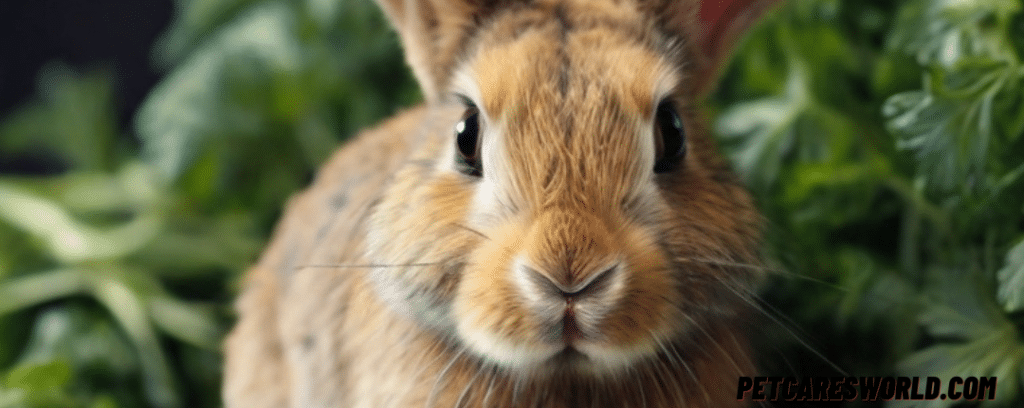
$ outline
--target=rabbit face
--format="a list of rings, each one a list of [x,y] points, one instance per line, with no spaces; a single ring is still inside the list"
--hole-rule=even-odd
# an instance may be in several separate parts
[[[692,113],[686,61],[689,46],[644,23],[637,10],[622,4],[578,13],[563,7],[514,9],[496,15],[467,46],[448,83],[449,99],[435,107],[436,119],[423,136],[423,146],[399,173],[372,215],[367,251],[369,258],[381,266],[370,274],[382,299],[396,311],[411,318],[484,362],[518,373],[557,372],[613,374],[678,346],[706,340],[709,326],[734,317],[745,304],[756,273],[728,265],[753,261],[759,220],[748,198],[721,163],[708,137]]]

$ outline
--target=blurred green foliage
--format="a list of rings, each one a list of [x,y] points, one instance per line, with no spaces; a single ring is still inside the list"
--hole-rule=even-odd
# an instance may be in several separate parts
[[[117,128],[110,74],[100,71],[82,74],[55,63],[39,73],[39,98],[0,121],[0,148],[8,154],[55,158],[67,171],[45,176],[0,175],[0,407],[219,407],[220,339],[231,323],[230,305],[241,272],[256,259],[286,198],[304,185],[341,139],[419,98],[391,31],[371,2],[330,0],[180,0],[177,17],[154,50],[153,60],[167,75],[141,106],[133,130]],[[765,310],[776,321],[764,330],[770,374],[832,375],[836,365],[850,375],[999,376],[998,399],[981,406],[1021,406],[1024,401],[1024,67],[1024,14],[1020,0],[929,0],[885,1],[791,0],[773,13],[740,44],[710,104],[722,145],[769,220],[765,259],[777,273],[764,292]],[[916,406],[952,406],[951,401],[915,401]]]
[[[238,275],[257,257],[287,197],[303,186],[344,136],[383,118],[400,105],[412,105],[419,97],[413,81],[406,71],[396,38],[370,1],[178,1],[176,19],[154,49],[153,59],[167,74],[139,109],[134,130],[118,129],[111,75],[100,70],[82,74],[55,62],[40,72],[38,98],[0,122],[0,148],[7,154],[60,162],[67,170],[50,176],[0,175],[0,407],[219,407],[220,342],[231,321],[230,301],[235,295]]]
[[[932,0],[843,2],[832,0],[796,0],[775,13],[744,42],[716,94],[716,126],[726,151],[769,219],[767,256],[782,273],[765,293],[784,313],[815,333],[785,349],[786,330],[775,331],[781,364],[802,364],[806,374],[830,373],[829,361],[853,375],[966,376],[999,376],[998,400],[981,406],[1024,406],[1024,343],[1021,336],[1024,320],[1024,136],[1024,14],[1019,0]],[[954,405],[952,400],[889,402],[889,406],[937,407]]]

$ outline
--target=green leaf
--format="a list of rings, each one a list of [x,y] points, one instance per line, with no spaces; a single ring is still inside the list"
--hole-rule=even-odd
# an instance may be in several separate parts
[[[147,159],[172,180],[176,180],[209,142],[227,137],[252,137],[266,130],[268,115],[258,106],[252,104],[269,99],[274,79],[295,76],[305,61],[296,27],[295,16],[288,6],[280,2],[266,2],[242,13],[185,60],[182,64],[156,87],[140,109],[136,122],[137,129],[143,140]]]
[[[70,367],[64,362],[57,360],[38,362],[26,362],[17,366],[6,375],[0,390],[0,407],[21,408],[25,407],[42,408],[62,408],[74,405],[73,400],[67,395],[66,388],[71,375]]]
[[[796,64],[791,68],[787,77],[785,91],[783,95],[734,104],[721,113],[716,122],[716,132],[721,135],[725,143],[736,145],[731,149],[732,161],[736,170],[749,186],[756,190],[765,190],[777,180],[783,162],[795,140],[794,128],[795,123],[805,111],[809,102],[806,71],[800,65]]]
[[[17,110],[0,124],[0,147],[9,152],[23,154],[36,152],[42,147],[68,161],[72,168],[87,170],[108,170],[112,168],[116,153],[118,127],[115,116],[109,75],[101,72],[79,75],[63,64],[48,64],[41,69],[38,81],[39,99]]]
[[[189,304],[169,296],[156,296],[149,300],[148,304],[153,321],[165,332],[185,342],[208,349],[215,349],[220,345],[221,335],[221,329],[214,318],[211,309]]]
[[[850,193],[861,196],[861,202],[873,195],[872,187],[877,187],[881,178],[888,175],[891,171],[890,164],[877,155],[861,161],[855,162],[844,161],[839,163],[827,162],[820,163],[804,162],[794,164],[792,178],[784,191],[784,198],[789,205],[796,207],[811,201],[820,201],[821,197],[815,195],[827,191],[834,193]],[[848,200],[850,195],[843,195]],[[835,208],[829,209],[834,212]]]
[[[136,251],[159,231],[162,220],[158,213],[143,213],[123,225],[107,229],[97,228],[78,221],[64,208],[52,200],[32,194],[11,184],[0,182],[0,219],[42,241],[50,255],[61,262],[67,264],[89,260],[97,260],[117,258]]]
[[[226,24],[238,14],[258,0],[176,0],[176,7],[178,15],[171,23],[171,27],[158,38],[155,47],[154,58],[158,66],[168,66],[172,63],[178,63],[206,38],[218,28]]]
[[[114,400],[114,399],[109,396],[101,396],[95,399],[91,405],[87,408],[117,408],[118,406]]]
[[[960,64],[962,59],[977,57],[1004,61],[1012,57],[1008,27],[1013,16],[1021,11],[1021,3],[1017,0],[916,0],[907,3],[901,11],[895,30],[889,40],[890,48],[902,50],[915,56],[921,65],[939,65],[951,69]]]
[[[113,382],[131,380],[138,371],[137,356],[125,338],[122,331],[113,326],[108,315],[91,303],[70,301],[58,307],[47,307],[36,317],[26,349],[22,351],[21,361],[41,361],[58,360],[67,362],[77,373],[93,373],[91,380],[99,383],[105,381],[97,377],[111,377]]]
[[[90,271],[82,269],[60,269],[51,271],[39,272],[18,278],[0,282],[0,316],[50,301],[85,292],[91,284]]]
[[[998,298],[1006,311],[1011,313],[1024,310],[1024,240],[1023,240],[1007,252],[1005,265],[997,272],[998,286]]]
[[[223,213],[212,217],[183,211],[168,215],[174,221],[167,224],[167,228],[146,246],[132,256],[132,260],[148,266],[151,273],[170,278],[196,278],[213,274],[222,275],[232,272],[243,270],[252,263],[265,243],[265,237],[259,236],[251,213]]]
[[[934,285],[930,287],[931,300],[919,318],[920,322],[934,339],[934,345],[913,354],[900,363],[900,371],[907,375],[922,376],[935,376],[946,379],[956,376],[993,376],[999,379],[998,393],[995,401],[984,401],[981,406],[996,406],[1016,399],[1024,381],[1017,375],[1024,367],[1024,344],[1014,324],[1002,313],[995,300],[984,287],[985,280],[978,270],[968,267],[946,269],[938,268],[933,271]],[[950,406],[951,401],[936,400],[926,402],[919,406],[932,407],[943,407]]]
[[[144,389],[151,405],[162,408],[180,407],[182,403],[177,383],[173,377],[171,369],[153,326],[147,315],[148,308],[144,300],[147,291],[139,287],[138,282],[151,285],[151,278],[136,271],[124,270],[113,270],[112,273],[97,277],[92,293],[94,297],[110,311],[129,337],[136,348],[142,368],[144,381]]]
[[[920,166],[918,174],[932,189],[944,192],[956,190],[974,191],[983,186],[991,144],[1001,136],[995,126],[994,107],[999,96],[1017,91],[1003,88],[1011,73],[1003,63],[978,60],[963,65],[954,72],[937,71],[926,77],[923,90],[903,92],[889,98],[883,107],[888,129],[896,136],[898,148],[912,151]]]
[[[59,361],[51,361],[42,363],[20,365],[8,373],[5,382],[6,386],[31,390],[46,390],[60,388],[67,384],[71,376],[71,372],[70,368],[66,363]]]

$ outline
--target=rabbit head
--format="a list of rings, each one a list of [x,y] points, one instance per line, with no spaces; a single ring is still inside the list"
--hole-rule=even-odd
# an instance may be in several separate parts
[[[665,344],[700,342],[711,329],[739,318],[758,272],[734,265],[755,262],[760,220],[749,198],[720,158],[695,108],[721,56],[721,40],[710,41],[697,22],[698,2],[605,0],[470,1],[382,0],[382,5],[401,36],[409,62],[431,108],[430,118],[416,137],[419,148],[408,158],[372,214],[366,252],[377,268],[370,275],[381,298],[394,309],[482,361],[518,374],[568,369],[580,373],[612,374],[660,353]]]

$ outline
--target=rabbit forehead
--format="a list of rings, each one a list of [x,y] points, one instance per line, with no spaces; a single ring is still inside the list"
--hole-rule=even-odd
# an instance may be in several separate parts
[[[637,33],[641,28],[591,19],[587,24],[556,22],[532,26],[510,40],[503,37],[488,44],[486,39],[479,46],[480,51],[455,74],[454,86],[478,102],[487,120],[483,141],[484,174],[510,201],[543,207],[565,199],[607,208],[641,193],[649,180],[654,161],[652,125],[654,108],[659,100],[678,88],[681,75],[663,54]]]
[[[530,104],[543,101],[554,102],[573,97],[572,91],[579,92],[582,85],[595,84],[615,91],[620,103],[640,114],[652,111],[655,99],[679,87],[678,67],[668,61],[682,63],[680,40],[667,37],[639,18],[636,11],[627,7],[578,10],[583,5],[597,5],[601,2],[575,4],[568,2],[551,9],[530,9],[509,14],[497,19],[480,35],[466,64],[452,76],[455,89],[468,88],[467,92],[479,96],[486,111],[499,115],[516,113],[523,108],[536,109]]]

